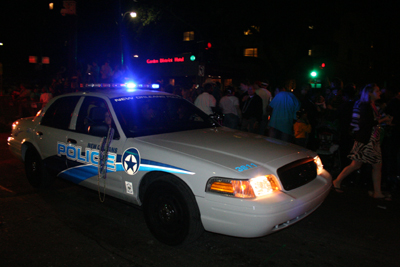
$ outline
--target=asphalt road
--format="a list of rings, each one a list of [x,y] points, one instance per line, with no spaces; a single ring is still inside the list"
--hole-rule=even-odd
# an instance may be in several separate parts
[[[394,193],[393,201],[378,201],[369,197],[365,187],[348,187],[345,193],[340,194],[333,191],[317,211],[296,224],[274,234],[260,238],[250,239],[236,238],[205,232],[198,241],[185,246],[171,247],[162,244],[154,239],[146,227],[142,211],[110,197],[106,197],[105,203],[100,203],[98,192],[89,190],[59,179],[52,189],[44,191],[32,189],[25,178],[23,163],[12,157],[6,144],[7,134],[0,134],[0,266],[164,266],[349,266],[400,266],[399,246],[400,242],[399,195]]]

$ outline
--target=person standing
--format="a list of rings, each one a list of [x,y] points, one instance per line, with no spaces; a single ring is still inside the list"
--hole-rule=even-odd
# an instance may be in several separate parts
[[[354,133],[355,141],[349,156],[348,156],[352,161],[348,166],[344,168],[338,176],[333,182],[333,186],[336,192],[343,192],[341,185],[342,182],[348,175],[357,170],[365,163],[372,165],[373,192],[371,196],[377,199],[391,200],[381,192],[381,179],[382,157],[380,143],[380,128],[379,124],[384,123],[391,124],[393,118],[389,116],[382,118],[379,113],[375,104],[375,101],[379,99],[381,93],[379,87],[375,84],[368,84],[362,91],[359,104],[359,112],[360,116],[358,122],[358,130]]]
[[[318,121],[319,114],[317,106],[314,102],[312,92],[311,94],[312,87],[311,89],[311,84],[307,83],[303,83],[299,91],[295,94],[298,99],[300,103],[301,109],[307,113],[307,118],[311,126],[311,132],[307,136],[307,148],[311,150],[316,151],[318,147],[318,144],[316,136],[316,132]]]
[[[263,106],[263,113],[262,118],[259,129],[259,134],[264,135],[268,125],[268,119],[269,115],[267,111],[268,110],[268,106],[270,102],[272,97],[271,93],[267,90],[268,84],[269,83],[263,82],[264,83],[259,82],[259,86],[260,87],[256,88],[256,94],[260,96],[262,98]]]
[[[91,69],[92,73],[92,78],[91,82],[96,83],[100,80],[99,79],[100,68],[97,63],[97,62],[94,61],[93,60]]]
[[[17,101],[19,105],[19,111],[18,118],[26,117],[31,116],[33,115],[31,111],[31,107],[30,106],[31,102],[30,100],[31,90],[27,88],[26,88],[24,84],[20,84],[20,89],[18,98],[16,98]]]
[[[263,112],[262,107],[263,109],[263,103],[261,97],[255,93],[255,85],[254,83],[248,86],[247,93],[242,99],[243,103],[242,114],[242,121],[241,130],[246,131],[253,133],[257,133],[258,129],[259,129],[259,125],[262,119]]]
[[[104,83],[109,83],[111,80],[112,74],[113,72],[111,67],[110,66],[108,61],[106,61],[101,67],[100,73],[101,75],[101,82]]]
[[[294,121],[297,120],[297,113],[300,109],[300,103],[294,94],[290,92],[286,91],[281,91],[276,94],[270,104],[272,111],[271,118],[269,122],[269,137],[279,139],[287,142],[291,142],[293,138],[294,131],[293,129]]]
[[[207,114],[212,115],[216,106],[216,100],[212,94],[213,90],[213,83],[208,82],[203,85],[204,89],[204,92],[197,97],[194,102],[195,106],[199,108]]]
[[[295,143],[303,147],[307,147],[308,135],[311,133],[312,127],[308,119],[306,110],[302,109],[303,110],[298,111],[298,119],[294,124],[294,131]]]
[[[42,108],[46,106],[49,101],[53,98],[53,94],[52,93],[47,91],[46,87],[43,87],[42,90],[42,92],[40,96],[40,100],[41,106]]]
[[[239,129],[240,118],[241,116],[241,111],[239,106],[239,102],[238,98],[234,95],[234,91],[233,87],[228,87],[225,92],[225,96],[222,97],[219,103],[219,106],[221,110],[224,115],[223,126],[225,126],[234,129]]]

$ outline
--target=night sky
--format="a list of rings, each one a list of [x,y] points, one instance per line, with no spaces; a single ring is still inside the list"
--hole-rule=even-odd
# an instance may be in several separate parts
[[[157,11],[162,11],[159,15],[163,21],[179,21],[191,28],[199,29],[205,37],[212,37],[212,28],[220,26],[240,28],[250,24],[261,25],[267,32],[272,43],[284,40],[288,34],[295,33],[299,27],[308,23],[318,25],[327,29],[336,27],[341,17],[350,16],[354,13],[367,19],[371,22],[369,31],[378,55],[382,58],[391,75],[398,75],[398,62],[400,58],[399,47],[400,26],[397,6],[393,4],[382,4],[386,1],[361,1],[355,4],[348,1],[229,1],[222,0],[214,1],[203,0],[183,1],[163,1],[159,0],[149,1],[121,0],[121,13],[132,9],[136,10],[153,8]],[[48,7],[49,1],[0,1],[0,40],[4,45],[0,47],[0,60],[3,64],[3,68],[14,69],[22,68],[20,63],[27,60],[27,56],[31,54],[54,54],[53,63],[58,60],[62,61],[66,51],[64,40],[68,39],[67,34],[70,23],[58,13],[63,1],[55,1],[55,10],[49,12]],[[85,62],[95,58],[102,60],[108,57],[117,57],[115,51],[118,46],[118,27],[116,23],[119,13],[118,1],[112,0],[97,1],[93,0],[77,0],[78,56],[78,61]],[[140,39],[141,43],[151,42],[152,36],[145,32],[146,27],[139,26],[143,21],[128,26],[138,33],[135,38]],[[147,24],[147,29],[156,26]]]

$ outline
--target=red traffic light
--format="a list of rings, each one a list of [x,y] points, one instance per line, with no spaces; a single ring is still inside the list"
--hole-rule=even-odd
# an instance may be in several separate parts
[[[321,66],[323,68],[326,66],[325,63],[322,63]]]
[[[207,50],[211,48],[212,48],[212,44],[209,42],[208,41],[206,48],[205,49]]]

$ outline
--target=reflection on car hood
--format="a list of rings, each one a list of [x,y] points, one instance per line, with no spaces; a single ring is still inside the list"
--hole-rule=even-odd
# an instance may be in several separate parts
[[[240,131],[236,131],[223,127],[217,128],[213,128],[158,135],[149,136],[138,138],[142,141],[200,158],[201,158],[225,165],[227,159],[237,158],[251,162],[262,164],[287,156],[308,151],[292,144],[260,135],[256,135]],[[303,157],[309,156],[306,152]]]

